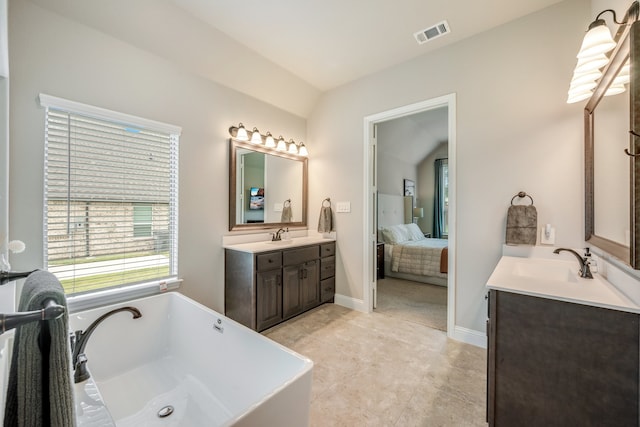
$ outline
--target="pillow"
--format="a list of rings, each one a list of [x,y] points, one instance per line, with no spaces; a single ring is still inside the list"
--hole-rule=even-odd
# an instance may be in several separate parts
[[[410,237],[407,229],[403,224],[399,224],[383,228],[382,232],[383,234],[385,243],[394,244],[398,244],[410,240]]]
[[[413,223],[409,224],[405,224],[406,229],[409,236],[409,240],[415,241],[424,240],[425,238],[424,234],[421,230],[417,224]]]

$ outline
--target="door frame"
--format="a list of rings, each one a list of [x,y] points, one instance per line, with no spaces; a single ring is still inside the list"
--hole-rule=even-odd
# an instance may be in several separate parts
[[[364,266],[363,278],[365,278],[364,291],[364,305],[368,312],[372,312],[375,297],[376,283],[375,253],[377,237],[376,222],[377,190],[377,148],[375,140],[375,127],[378,123],[446,106],[448,110],[448,131],[449,137],[448,146],[449,180],[449,230],[447,312],[447,335],[453,338],[455,326],[456,292],[456,241],[457,237],[456,208],[457,183],[456,150],[456,93],[446,95],[403,106],[364,117],[364,157],[366,161],[364,184],[364,206],[369,207],[364,210],[363,226],[364,236],[363,242]]]

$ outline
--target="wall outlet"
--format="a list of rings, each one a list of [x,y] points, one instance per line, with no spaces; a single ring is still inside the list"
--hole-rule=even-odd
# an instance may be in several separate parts
[[[551,245],[555,244],[555,228],[550,226],[550,224],[547,224],[541,227],[540,242],[542,244]]]

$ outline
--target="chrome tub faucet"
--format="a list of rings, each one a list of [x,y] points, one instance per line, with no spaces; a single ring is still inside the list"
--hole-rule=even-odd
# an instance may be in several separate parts
[[[142,315],[140,311],[134,307],[127,306],[112,310],[101,316],[97,319],[84,331],[79,330],[75,331],[75,335],[71,337],[72,359],[72,363],[74,367],[74,382],[77,383],[87,380],[90,376],[86,366],[87,360],[88,360],[85,354],[85,348],[91,335],[100,323],[110,316],[123,311],[128,311],[132,313],[134,319],[140,318]]]

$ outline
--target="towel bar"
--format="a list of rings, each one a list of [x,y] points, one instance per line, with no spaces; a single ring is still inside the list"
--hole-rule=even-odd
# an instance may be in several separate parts
[[[42,320],[53,320],[58,318],[63,315],[65,311],[65,307],[59,305],[52,299],[48,299],[44,301],[42,309],[28,312],[23,312],[7,314],[0,314],[0,335],[7,331],[15,328],[21,325],[35,321]]]
[[[18,272],[0,271],[0,285],[4,285],[8,282],[12,281],[29,276],[29,275],[38,270],[32,270],[34,271],[22,272]]]

